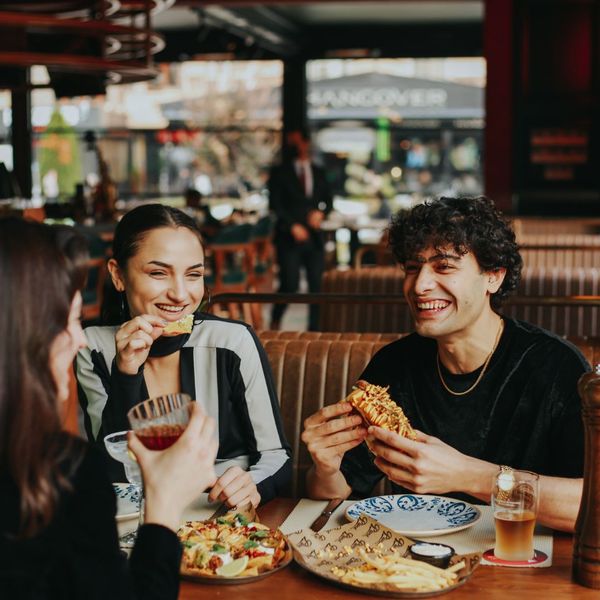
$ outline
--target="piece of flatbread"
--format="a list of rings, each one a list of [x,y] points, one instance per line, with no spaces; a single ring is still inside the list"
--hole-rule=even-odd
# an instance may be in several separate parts
[[[372,384],[360,379],[356,384],[356,388],[342,401],[350,403],[363,418],[368,425],[378,426],[397,433],[402,436],[415,440],[416,434],[404,412],[391,398],[388,393],[388,387],[383,387]]]
[[[191,333],[194,321],[194,314],[189,314],[176,321],[170,322],[163,330],[163,334],[165,333],[184,334]]]

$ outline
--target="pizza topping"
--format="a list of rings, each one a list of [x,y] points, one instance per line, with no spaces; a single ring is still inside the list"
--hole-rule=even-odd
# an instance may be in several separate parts
[[[231,514],[212,521],[200,522],[188,522],[180,528],[178,534],[183,546],[182,569],[183,574],[210,576],[252,576],[275,568],[286,556],[287,545],[282,533],[277,530],[272,530],[257,522],[250,522],[243,514]],[[232,564],[243,558],[247,559],[246,567],[236,575],[222,575],[230,571],[226,568]],[[234,571],[240,567],[236,566]]]

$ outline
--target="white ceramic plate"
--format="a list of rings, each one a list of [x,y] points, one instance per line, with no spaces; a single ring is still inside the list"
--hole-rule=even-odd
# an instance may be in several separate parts
[[[374,518],[384,525],[400,533],[413,537],[420,537],[433,536],[453,533],[470,527],[480,519],[482,513],[474,506],[465,502],[446,497],[429,495],[403,494],[381,496],[364,499],[349,506],[345,513],[347,518],[352,521],[363,513]]]
[[[139,486],[129,483],[113,483],[113,487],[117,498],[117,511],[116,520],[120,521],[137,518],[139,514],[139,506],[140,494],[141,492]]]

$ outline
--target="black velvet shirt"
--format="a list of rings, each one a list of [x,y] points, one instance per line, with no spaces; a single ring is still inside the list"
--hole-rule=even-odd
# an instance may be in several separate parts
[[[142,525],[129,562],[120,554],[115,520],[116,500],[113,489],[104,471],[103,460],[96,449],[88,447],[72,480],[73,490],[62,495],[57,511],[50,525],[32,539],[16,540],[15,535],[18,527],[19,497],[17,486],[5,473],[0,473],[0,598],[26,600],[136,600],[174,600],[178,597],[181,548],[175,533],[167,528],[153,524]]]
[[[373,358],[360,377],[377,385],[388,386],[391,397],[400,405],[415,428],[440,439],[464,454],[494,463],[533,471],[543,475],[578,478],[583,476],[583,448],[584,440],[580,401],[576,387],[579,377],[590,368],[582,354],[571,344],[549,332],[524,322],[506,318],[504,331],[485,374],[474,390],[460,397],[447,392],[442,385],[436,367],[437,344],[435,340],[412,334],[382,348]],[[363,443],[345,455],[341,470],[356,496],[367,496],[383,474],[373,465],[373,457]],[[476,379],[481,369],[465,375],[453,375],[442,367],[442,373],[447,385],[454,391],[466,390]],[[474,500],[462,494],[452,494],[460,498]],[[392,484],[395,492],[407,491]]]

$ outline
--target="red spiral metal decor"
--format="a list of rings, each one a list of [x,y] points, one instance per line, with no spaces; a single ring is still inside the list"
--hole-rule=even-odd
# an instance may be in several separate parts
[[[23,85],[23,78],[10,75],[33,65],[45,65],[51,73],[70,80],[70,86],[77,88],[79,76],[82,93],[86,93],[86,82],[92,80],[101,86],[111,83],[129,83],[153,79],[157,74],[152,57],[164,47],[163,38],[152,30],[151,21],[154,14],[171,6],[175,0],[20,0],[4,2],[0,5],[0,88],[15,88]]]

